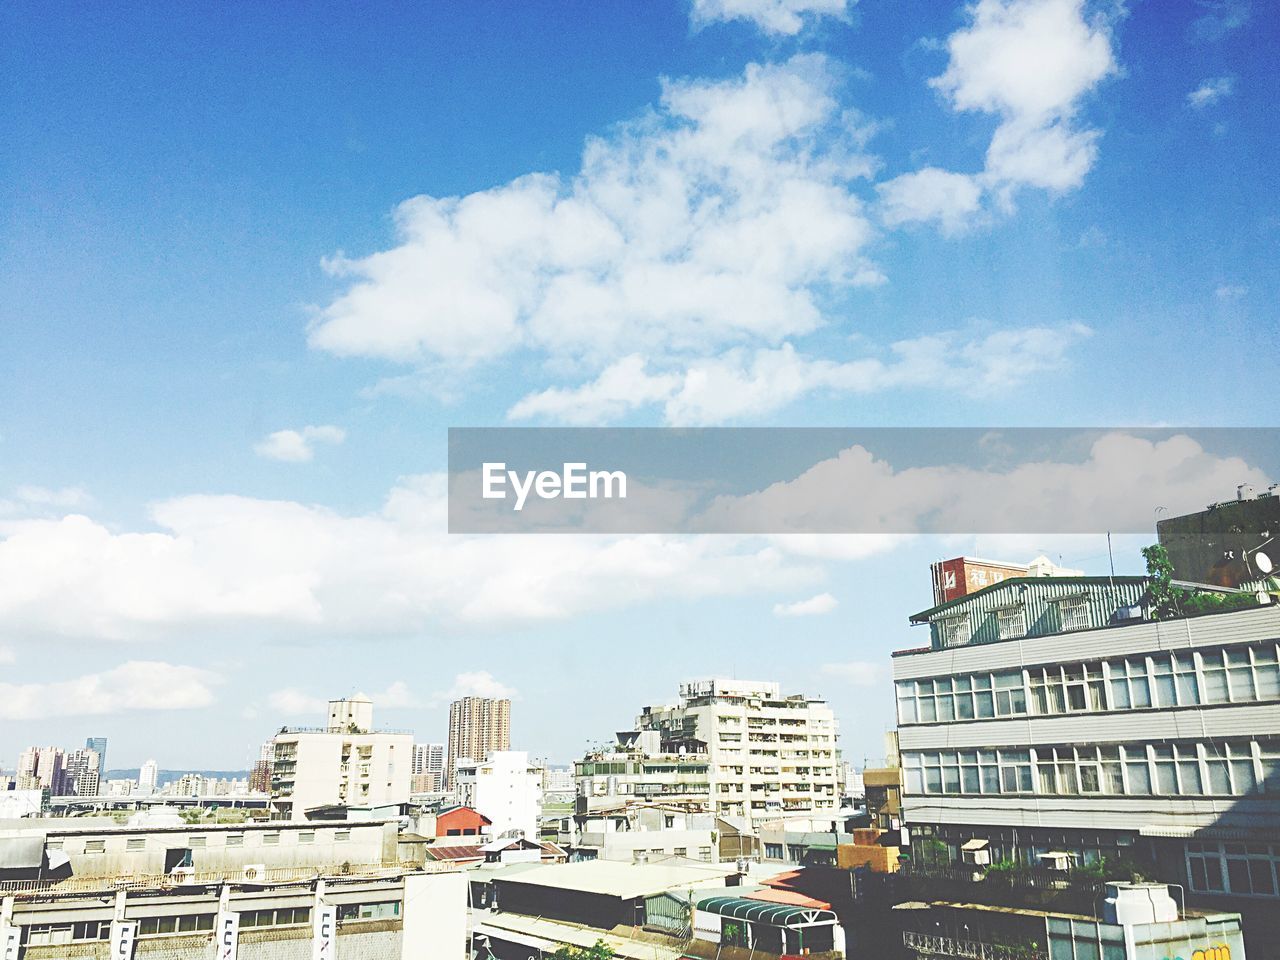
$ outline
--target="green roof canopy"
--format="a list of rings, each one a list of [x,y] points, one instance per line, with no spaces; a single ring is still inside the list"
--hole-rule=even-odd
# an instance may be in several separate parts
[[[810,909],[737,897],[717,896],[699,901],[696,906],[698,910],[719,915],[781,927],[791,927],[837,921],[834,912],[818,909]]]

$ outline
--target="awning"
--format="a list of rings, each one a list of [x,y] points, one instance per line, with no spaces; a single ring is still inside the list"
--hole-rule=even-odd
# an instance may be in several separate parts
[[[836,915],[831,911],[770,903],[738,897],[721,896],[708,898],[697,902],[696,909],[704,912],[781,927],[790,927],[827,922],[836,923]]]
[[[70,856],[62,850],[55,849],[48,851],[47,858],[47,868],[53,871],[70,863]]]
[[[966,841],[961,848],[963,850],[978,850],[985,849],[989,844],[988,840],[977,838]]]

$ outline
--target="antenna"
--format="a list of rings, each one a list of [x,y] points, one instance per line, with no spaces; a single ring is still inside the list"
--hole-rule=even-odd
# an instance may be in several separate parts
[[[1114,567],[1114,559],[1112,551],[1111,536],[1111,532],[1108,530],[1106,535],[1109,561],[1110,567],[1110,576],[1109,580],[1112,598],[1114,602],[1116,595],[1114,581],[1115,572]]]

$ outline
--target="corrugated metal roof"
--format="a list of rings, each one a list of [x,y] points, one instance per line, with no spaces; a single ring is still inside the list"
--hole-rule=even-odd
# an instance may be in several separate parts
[[[770,903],[741,897],[718,896],[697,901],[696,910],[781,927],[788,927],[836,921],[835,913],[825,910]]]

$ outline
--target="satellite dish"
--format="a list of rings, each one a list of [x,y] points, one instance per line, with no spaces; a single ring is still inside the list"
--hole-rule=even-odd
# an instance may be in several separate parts
[[[1254,561],[1259,570],[1265,574],[1270,574],[1274,568],[1273,562],[1267,554],[1260,551],[1254,552]]]

